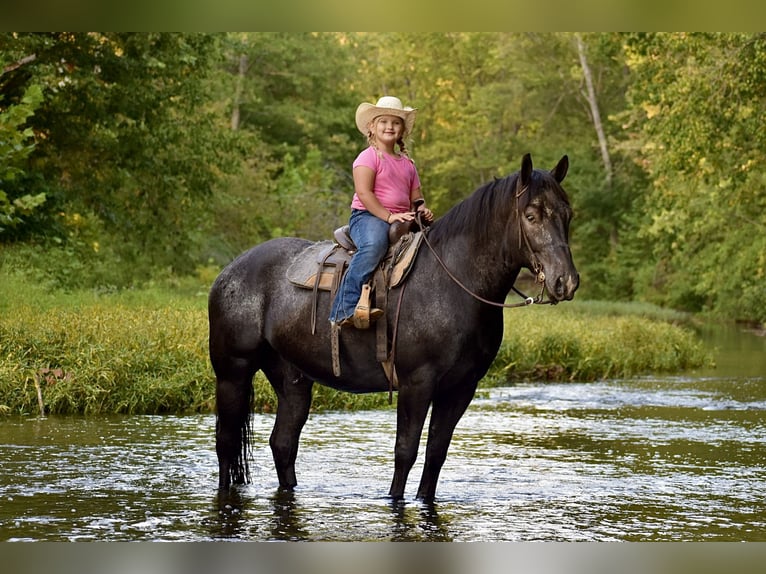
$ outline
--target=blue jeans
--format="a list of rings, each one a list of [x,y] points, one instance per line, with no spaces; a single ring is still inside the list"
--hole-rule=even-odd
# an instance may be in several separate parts
[[[352,316],[361,294],[363,284],[368,281],[388,249],[389,243],[388,236],[389,224],[365,210],[357,210],[353,209],[349,221],[350,235],[356,246],[357,250],[351,259],[346,273],[340,284],[331,309],[330,320],[334,322],[340,322]]]

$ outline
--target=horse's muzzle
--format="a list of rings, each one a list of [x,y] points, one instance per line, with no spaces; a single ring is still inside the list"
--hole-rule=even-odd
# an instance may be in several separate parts
[[[575,273],[573,274],[567,274],[558,276],[553,284],[554,285],[548,287],[549,294],[553,300],[560,301],[573,299],[575,292],[579,286],[579,274]]]

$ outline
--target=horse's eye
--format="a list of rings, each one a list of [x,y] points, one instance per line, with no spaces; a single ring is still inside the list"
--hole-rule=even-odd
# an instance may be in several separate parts
[[[534,222],[535,220],[535,219],[534,215],[530,214],[526,214],[526,219],[531,222]]]

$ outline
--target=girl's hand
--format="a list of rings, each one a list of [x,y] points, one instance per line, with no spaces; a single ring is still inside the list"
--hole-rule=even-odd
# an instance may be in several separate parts
[[[398,222],[408,222],[413,220],[415,216],[413,212],[406,212],[402,213],[391,213],[388,217],[387,223],[391,224]]]
[[[417,211],[421,214],[424,221],[430,223],[432,222],[434,218],[433,214],[429,208],[424,205],[419,206]]]

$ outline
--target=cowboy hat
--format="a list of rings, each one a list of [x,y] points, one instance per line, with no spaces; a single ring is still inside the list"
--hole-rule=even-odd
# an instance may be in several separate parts
[[[392,96],[382,96],[374,105],[366,102],[359,105],[356,111],[356,126],[363,135],[367,135],[369,125],[376,117],[384,115],[392,115],[401,118],[404,122],[404,136],[410,133],[414,124],[417,109],[409,107],[404,107],[400,99]]]

